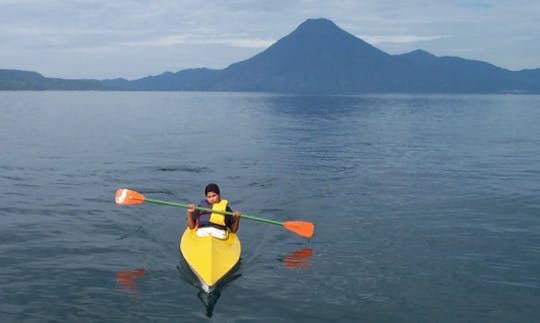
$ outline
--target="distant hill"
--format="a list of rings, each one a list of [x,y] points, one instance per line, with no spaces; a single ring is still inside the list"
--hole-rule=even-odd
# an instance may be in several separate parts
[[[38,73],[25,71],[15,70],[0,69],[0,90],[106,90],[107,88],[100,80],[71,80],[56,78],[47,78]]]
[[[338,94],[363,93],[540,93],[540,69],[511,71],[484,62],[454,57],[438,57],[421,50],[399,55],[391,55],[380,50],[340,28],[328,19],[309,19],[296,28],[293,32],[278,41],[262,52],[246,60],[232,64],[225,69],[217,70],[203,68],[183,70],[175,73],[168,72],[131,81],[123,79],[105,80],[65,80],[44,78],[36,73],[19,71],[18,78],[6,77],[0,69],[0,89],[48,89],[55,86],[67,89],[192,91],[253,91],[287,93],[319,93]]]
[[[155,76],[150,76],[131,81],[124,79],[103,80],[103,85],[109,88],[128,90],[154,90],[167,91],[182,90],[186,91],[195,90],[211,90],[215,84],[219,71],[203,68],[197,69],[188,69],[175,73],[168,72]]]

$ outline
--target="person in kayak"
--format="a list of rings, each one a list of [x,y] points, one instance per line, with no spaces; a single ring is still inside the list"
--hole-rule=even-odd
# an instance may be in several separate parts
[[[187,225],[190,229],[208,227],[212,227],[224,230],[228,230],[233,233],[234,233],[238,230],[241,214],[240,212],[235,210],[233,216],[224,215],[219,213],[201,210],[197,210],[195,204],[188,204],[187,213]],[[223,199],[221,199],[220,190],[217,184],[211,183],[205,187],[205,193],[206,199],[202,200],[199,204],[200,207],[221,211],[233,212],[231,208],[227,205],[228,201]]]

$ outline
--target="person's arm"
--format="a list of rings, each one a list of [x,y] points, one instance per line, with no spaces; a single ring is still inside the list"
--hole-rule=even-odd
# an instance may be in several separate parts
[[[193,216],[195,212],[195,205],[193,204],[188,204],[188,207],[186,213],[187,226],[191,229],[194,229],[196,225],[194,220],[194,216]]]
[[[233,233],[236,233],[239,227],[239,225],[241,214],[239,211],[234,211],[233,219],[230,227],[230,231]]]

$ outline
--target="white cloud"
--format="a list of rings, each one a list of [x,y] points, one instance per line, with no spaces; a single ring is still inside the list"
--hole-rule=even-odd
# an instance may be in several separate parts
[[[266,48],[275,42],[274,40],[254,39],[247,38],[215,37],[204,37],[180,35],[169,35],[165,36],[160,36],[156,38],[146,40],[125,42],[124,42],[119,45],[138,47],[138,46],[149,47],[166,47],[178,45],[222,45],[241,48]]]
[[[450,36],[440,35],[427,36],[413,35],[366,35],[362,36],[357,36],[360,38],[371,44],[390,43],[414,43],[442,39],[447,38]]]

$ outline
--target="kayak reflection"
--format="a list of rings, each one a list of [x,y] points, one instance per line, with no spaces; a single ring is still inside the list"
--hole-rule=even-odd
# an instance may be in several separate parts
[[[220,297],[222,292],[218,289],[217,289],[213,291],[213,292],[209,294],[202,290],[201,289],[198,293],[198,297],[205,306],[206,310],[206,316],[210,318],[211,316],[212,318],[214,308],[217,303],[217,301]]]
[[[221,296],[224,289],[228,286],[229,282],[235,280],[242,275],[240,269],[241,259],[237,264],[233,270],[221,280],[219,282],[212,290],[210,293],[207,292],[202,288],[201,283],[197,277],[192,271],[189,266],[184,259],[177,267],[177,268],[181,275],[182,279],[191,285],[198,289],[197,295],[200,300],[206,308],[206,316],[210,318],[213,314],[214,310],[218,300]]]
[[[227,287],[227,283],[240,277],[241,275],[239,272],[238,274],[227,276],[210,294],[201,289],[198,293],[198,297],[206,308],[206,316],[210,318],[213,314],[214,308],[217,303],[218,299],[219,299],[224,288]]]

